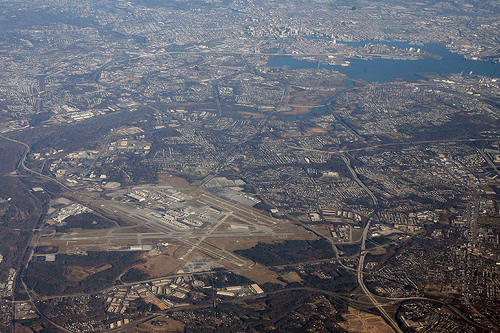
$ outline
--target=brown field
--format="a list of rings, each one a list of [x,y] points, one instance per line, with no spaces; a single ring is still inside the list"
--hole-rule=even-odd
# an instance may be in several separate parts
[[[245,302],[237,303],[240,306],[248,309],[252,309],[256,311],[260,311],[268,309],[268,307],[265,302],[266,301],[262,301],[258,302],[254,302],[249,304]]]
[[[143,297],[143,298],[146,303],[150,303],[155,305],[162,311],[168,308],[167,307],[167,306],[156,297],[156,295],[152,294],[150,294]]]
[[[88,237],[100,237],[104,238],[107,234],[109,230],[110,229],[86,229],[74,228],[76,229],[72,229],[71,234],[80,235],[84,235]]]
[[[59,248],[58,253],[66,253],[67,251],[67,241],[58,240],[58,239],[47,238],[41,237],[37,245],[40,246],[58,246]]]
[[[129,84],[131,84],[132,83],[137,84],[141,83],[142,79],[139,77],[128,77],[124,79],[125,82]]]
[[[303,280],[298,273],[292,271],[285,274],[280,275],[283,279],[290,283],[295,282],[302,282]]]
[[[23,325],[19,323],[15,323],[15,332],[18,333],[33,333],[34,331],[28,327],[24,326]]]
[[[289,115],[302,115],[310,113],[313,108],[318,106],[312,106],[314,105],[308,106],[294,106],[290,105],[288,106],[292,108],[290,109],[292,110],[283,112],[280,114]]]
[[[214,245],[218,247],[231,252],[237,250],[242,249],[246,249],[250,248],[254,246],[260,241],[265,241],[264,238],[259,238],[259,240],[255,238],[248,238],[246,239],[242,237],[240,238],[214,238],[206,239],[205,241],[210,244]]]
[[[287,240],[314,240],[318,238],[317,236],[310,232],[305,230],[298,226],[286,223],[275,225],[274,230],[276,232],[286,232],[291,234],[284,238],[268,236],[256,237],[233,237],[235,238],[223,237],[219,238],[213,237],[207,238],[205,242],[227,251],[231,252],[242,249],[248,249],[254,246],[259,242],[267,243],[280,242]],[[225,262],[220,263],[227,266]]]
[[[139,226],[129,227],[119,228],[113,229],[117,231],[115,232],[122,233],[149,233],[154,231],[154,230],[146,226],[138,225]]]
[[[311,228],[320,234],[325,235],[323,236],[330,237],[331,239],[330,224],[324,224],[312,225],[313,224],[309,225]]]
[[[291,240],[314,240],[318,238],[318,237],[311,232],[306,230],[301,226],[288,222],[289,223],[281,223],[274,226],[274,232],[284,232],[289,234],[286,238],[286,239]]]
[[[382,255],[388,252],[383,248],[382,247],[378,247],[370,251],[370,254],[375,255]]]
[[[290,93],[290,97],[288,105],[292,106],[296,105],[303,106],[301,105],[312,106],[319,106],[325,103],[328,97],[332,96],[337,92],[333,91],[324,91],[318,90],[314,91],[308,90],[291,90]]]
[[[363,233],[363,229],[359,228],[361,229],[352,228],[351,226],[352,230],[352,241],[360,241]]]
[[[137,241],[137,238],[135,237],[131,237],[127,239],[114,239],[110,240],[110,244],[111,243],[113,247],[113,245],[122,246],[126,246]],[[104,238],[103,240],[105,240]]]
[[[128,332],[139,333],[145,332],[143,333],[152,332],[184,332],[185,325],[181,322],[168,317],[159,317],[147,322],[141,324],[137,327],[126,331]]]
[[[174,258],[172,254],[175,247],[171,247],[172,249],[167,250],[166,254],[156,255],[144,254],[146,262],[133,267],[143,271],[148,274],[153,278],[158,277],[175,274],[187,261]]]
[[[316,135],[323,134],[327,133],[330,128],[331,130],[331,127],[326,128],[320,127],[311,127],[307,129],[306,135],[311,136]]]
[[[477,220],[478,224],[486,225],[491,226],[496,226],[500,225],[500,218],[496,217],[488,216],[479,216]]]
[[[184,179],[184,178],[172,176],[168,174],[159,174],[158,177],[158,185],[163,186],[183,187],[187,187],[189,186],[189,182]]]
[[[244,111],[242,111],[236,112],[244,117],[259,118],[264,118],[264,115],[261,113],[252,112]]]
[[[435,296],[448,296],[449,294],[449,292],[443,292],[442,289],[442,285],[430,284],[429,284],[424,287],[424,292],[426,295]]]
[[[343,328],[349,332],[362,333],[393,333],[394,331],[381,317],[364,312],[359,311],[349,307],[348,313],[343,315],[345,322],[340,322],[339,325]]]
[[[114,267],[110,264],[107,264],[96,267],[90,267],[92,268],[87,267],[73,266],[66,267],[65,276],[67,280],[75,282],[80,282],[84,280],[89,276],[106,270],[112,267]]]
[[[343,85],[335,91],[309,90],[306,91],[293,89],[288,89],[288,94],[287,98],[285,102],[286,106],[290,107],[292,109],[289,111],[281,112],[281,114],[286,115],[301,115],[309,113],[313,108],[317,107],[322,106],[329,97],[334,95],[339,90],[343,89]]]
[[[188,252],[192,247],[192,245],[186,244],[181,244],[174,249],[176,250],[172,253],[172,257],[176,258],[180,258],[186,255]]]
[[[265,266],[257,264],[252,267],[247,269],[240,269],[235,272],[259,284],[264,284],[268,282],[278,284],[285,285],[287,284],[279,280],[278,281],[279,276],[275,271],[271,270]]]
[[[284,137],[289,137],[308,136],[313,136],[327,133],[328,131],[327,127],[326,129],[321,127],[310,127],[304,132],[305,131],[290,130],[283,134]]]
[[[230,223],[222,223],[215,231],[219,232],[224,231],[230,231],[231,229]],[[247,225],[247,223],[242,222],[238,221],[238,224],[245,225]],[[232,222],[234,221],[229,221]]]

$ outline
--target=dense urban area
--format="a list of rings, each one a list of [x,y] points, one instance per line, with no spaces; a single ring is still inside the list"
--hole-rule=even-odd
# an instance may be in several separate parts
[[[80,0],[0,0],[0,332],[444,332],[496,332],[500,331],[500,5],[496,0],[431,0],[413,1],[341,0]]]

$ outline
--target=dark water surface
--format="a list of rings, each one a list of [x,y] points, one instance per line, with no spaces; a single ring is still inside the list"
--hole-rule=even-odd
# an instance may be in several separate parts
[[[338,71],[346,75],[352,79],[361,79],[368,82],[389,82],[397,78],[409,81],[413,81],[421,79],[416,73],[472,73],[496,78],[500,78],[500,65],[489,61],[477,61],[464,59],[462,55],[457,54],[450,52],[443,44],[427,44],[420,46],[411,45],[404,42],[369,42],[374,43],[381,43],[391,46],[395,46],[400,48],[409,47],[419,48],[424,51],[441,56],[442,59],[427,58],[415,60],[405,60],[378,58],[367,60],[357,58],[349,59],[351,65],[347,67],[343,67],[339,65],[332,65],[320,63],[320,68],[325,68]],[[278,67],[287,67],[292,69],[309,68],[316,68],[318,63],[295,59],[291,56],[274,56],[268,61],[268,65]],[[354,46],[362,46],[368,42],[348,43]]]

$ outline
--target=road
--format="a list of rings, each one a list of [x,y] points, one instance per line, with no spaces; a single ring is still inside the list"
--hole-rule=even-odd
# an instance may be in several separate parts
[[[497,174],[498,175],[500,176],[500,172],[497,167],[491,160],[487,153],[482,149],[476,147],[476,148],[478,151],[483,157],[487,162],[493,169]]]
[[[351,161],[346,153],[349,151],[355,151],[372,149],[387,146],[391,146],[394,144],[383,144],[364,148],[359,148],[335,152],[310,149],[303,149],[306,150],[317,151],[325,153],[339,154],[342,159],[355,180],[372,199],[373,209],[369,216],[363,231],[358,265],[357,268],[357,278],[359,286],[374,306],[378,309],[380,313],[392,328],[397,332],[402,332],[399,326],[392,316],[388,314],[384,307],[369,290],[364,283],[364,272],[365,258],[368,253],[366,250],[366,244],[372,215],[375,211],[378,204],[378,199],[373,193],[359,178],[356,172],[351,165]],[[148,226],[158,231],[160,235],[170,234],[170,237],[174,237],[191,246],[188,253],[196,248],[237,265],[242,266],[245,262],[240,258],[236,257],[227,251],[221,252],[207,248],[208,244],[204,244],[205,237],[214,236],[220,237],[216,231],[218,226],[228,218],[232,213],[230,213],[198,241],[193,242],[181,236],[172,236],[172,232],[160,224],[152,225],[154,223],[148,223]],[[204,194],[203,199],[210,203],[215,204],[229,210],[234,210],[234,214],[248,219],[250,224],[262,227],[263,225],[272,226],[277,223],[275,220],[266,216],[257,216],[252,210],[233,205],[212,195]],[[25,149],[21,158],[16,166],[16,171],[22,168],[27,172],[49,180],[54,181],[66,188],[68,188],[56,179],[26,167],[25,162],[31,148],[25,143],[0,135],[1,138],[23,145]],[[487,156],[485,156],[484,151],[479,150],[491,166],[500,174],[496,167]],[[137,220],[129,213],[124,212],[119,214],[127,215],[127,217]],[[313,291],[312,288],[297,288],[297,289]],[[426,143],[439,142],[444,142],[441,140],[434,141],[426,141]],[[111,238],[121,238],[124,236],[119,235],[115,235]],[[470,141],[470,139],[465,140],[449,140],[452,141]],[[58,327],[66,332],[70,332],[62,327]],[[26,287],[27,291],[31,301],[31,295]],[[225,237],[234,237],[234,234]],[[295,149],[302,149],[295,147],[289,147]],[[406,144],[404,143],[398,143],[397,145]],[[320,292],[325,292],[320,290],[314,290]],[[336,297],[341,297],[337,293]],[[144,225],[144,222],[138,222]],[[418,144],[414,142],[410,144]]]
[[[172,235],[169,229],[165,229],[165,227],[159,223],[152,223],[144,222],[136,218],[128,213],[120,212],[116,211],[115,213],[125,216],[128,219],[130,219],[142,225],[146,225],[150,228],[159,232],[165,234],[182,242],[186,244],[196,248],[201,251],[229,262],[239,267],[245,266],[248,262],[247,260],[240,258],[229,252],[218,248],[213,245],[203,242],[203,244],[197,244],[182,237]],[[211,246],[221,252],[220,254],[214,250],[206,248],[207,245]]]
[[[353,168],[352,168],[350,160],[344,153],[341,153],[341,157],[349,170],[354,179],[365,191],[371,198],[373,203],[373,210],[374,210],[378,203],[378,200],[371,190],[358,178],[357,174]],[[372,210],[372,213],[373,215],[373,211]]]
[[[357,275],[358,283],[365,295],[370,299],[371,303],[375,306],[386,321],[397,333],[403,333],[399,326],[392,316],[390,316],[381,304],[377,300],[364,283],[364,264],[367,253],[366,248],[366,241],[368,234],[372,215],[373,215],[378,204],[378,200],[371,190],[360,180],[352,166],[349,158],[343,153],[341,153],[341,157],[349,170],[353,178],[365,191],[372,199],[373,209],[369,215],[365,226],[363,232],[361,240],[360,255],[357,270]]]
[[[21,168],[27,172],[31,174],[34,174],[44,179],[45,179],[56,182],[57,183],[64,188],[70,190],[67,186],[56,179],[45,175],[41,173],[26,167],[25,162],[28,154],[30,150],[30,146],[25,143],[14,139],[12,139],[1,134],[0,133],[0,138],[16,143],[23,145],[25,148],[25,150],[22,156],[16,166],[16,168],[12,173],[11,171],[11,175],[17,175],[17,171]]]
[[[21,281],[26,292],[29,298],[29,301],[34,309],[40,317],[44,319],[62,331],[68,333],[73,333],[73,332],[59,325],[43,314],[36,306],[35,302],[34,302],[30,291],[23,280],[21,278]]]
[[[399,333],[403,333],[396,321],[388,314],[382,305],[378,302],[374,296],[369,290],[364,283],[363,276],[364,263],[367,251],[363,249],[359,259],[358,269],[357,273],[358,283],[365,294],[382,315],[386,321],[395,331]]]
[[[224,222],[232,215],[232,213],[228,213],[213,226],[210,229],[205,235],[200,238],[200,240],[195,244],[198,245],[198,246],[205,241],[206,238],[211,235],[213,231],[214,231]],[[194,248],[195,247],[191,247],[184,255],[179,258],[179,259],[183,259],[190,253],[191,253]]]
[[[360,305],[370,305],[370,303],[357,300],[349,297],[345,295],[320,289],[309,287],[298,287],[294,288],[289,288],[267,293],[233,298],[234,299],[223,300],[219,300],[218,304],[240,303],[244,300],[258,299],[270,295],[278,294],[295,291],[302,291],[313,292],[322,294],[356,303]],[[205,303],[203,304],[186,306],[169,309],[165,311],[164,315],[168,316],[169,314],[174,312],[203,309],[207,309],[213,307],[214,303]],[[117,332],[126,331],[133,327],[135,327],[152,319],[159,317],[159,315],[154,314],[138,321],[132,322],[128,325],[106,332]]]
[[[385,143],[372,145],[368,145],[364,147],[354,148],[345,148],[337,150],[325,150],[310,148],[305,148],[287,145],[287,147],[291,149],[323,153],[330,154],[336,154],[336,155],[344,153],[360,151],[364,151],[387,147],[408,146],[413,146],[425,144],[449,143],[454,142],[470,142],[489,141],[494,140],[491,138],[464,138],[460,139],[446,139],[434,140],[416,141]]]

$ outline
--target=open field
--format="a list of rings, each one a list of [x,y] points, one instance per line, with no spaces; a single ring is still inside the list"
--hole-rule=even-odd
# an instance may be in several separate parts
[[[187,187],[189,186],[189,182],[187,182],[184,178],[172,176],[168,174],[159,174],[158,177],[158,184],[161,186],[183,187]]]
[[[238,270],[237,273],[259,284],[272,283],[284,285],[287,284],[282,281],[278,280],[279,276],[275,271],[268,268],[260,264],[256,264],[250,268],[242,269]]]
[[[343,315],[345,322],[341,322],[338,324],[349,332],[364,333],[394,333],[393,329],[388,325],[385,322],[381,317],[364,312],[359,311],[350,307],[349,308],[348,313]]]
[[[290,96],[288,100],[288,106],[292,109],[281,114],[290,115],[300,115],[309,113],[313,108],[318,107],[324,104],[327,98],[335,94],[335,91],[314,91],[308,90],[306,91],[297,90],[290,91]]]
[[[150,256],[145,257],[147,261],[132,267],[139,269],[150,276],[152,278],[164,276],[174,274],[185,264],[185,260],[180,260],[175,258],[170,255],[166,255],[162,254],[163,255]]]
[[[279,275],[285,280],[290,283],[297,282],[302,282],[303,280],[297,272],[291,271],[284,274]]]
[[[69,281],[78,282],[85,280],[88,276],[101,272],[111,268],[113,266],[110,264],[105,264],[98,267],[93,267],[87,268],[89,267],[74,266],[70,266],[66,268],[65,276]]]
[[[233,251],[252,248],[260,242],[271,243],[280,243],[285,240],[316,240],[317,236],[304,228],[287,220],[276,219],[255,208],[219,197],[213,193],[189,185],[184,179],[163,175],[160,180],[165,186],[148,185],[126,188],[107,193],[106,197],[94,197],[86,202],[87,206],[121,225],[105,229],[90,229],[72,228],[63,233],[56,232],[46,233],[41,236],[36,245],[57,249],[59,254],[104,251],[144,251],[138,254],[141,262],[135,262],[121,273],[120,278],[132,268],[132,276],[143,274],[153,278],[174,274],[182,270],[208,270],[222,266],[230,270],[234,270],[259,284],[270,283],[284,284],[275,271],[234,253]],[[159,200],[169,200],[183,209],[192,210],[211,208],[217,215],[201,225],[179,228],[175,225],[159,218],[155,207],[170,205]],[[80,267],[76,265],[68,267],[64,277],[71,282],[85,281],[109,268],[106,264],[96,267]],[[129,199],[128,193],[148,193],[152,196],[141,201]],[[297,276],[287,276],[287,280],[297,280]]]
[[[166,317],[159,317],[146,322],[141,324],[137,327],[132,328],[126,331],[128,332],[133,333],[165,332],[163,333],[176,332],[183,332],[185,325],[181,322],[165,316]]]

